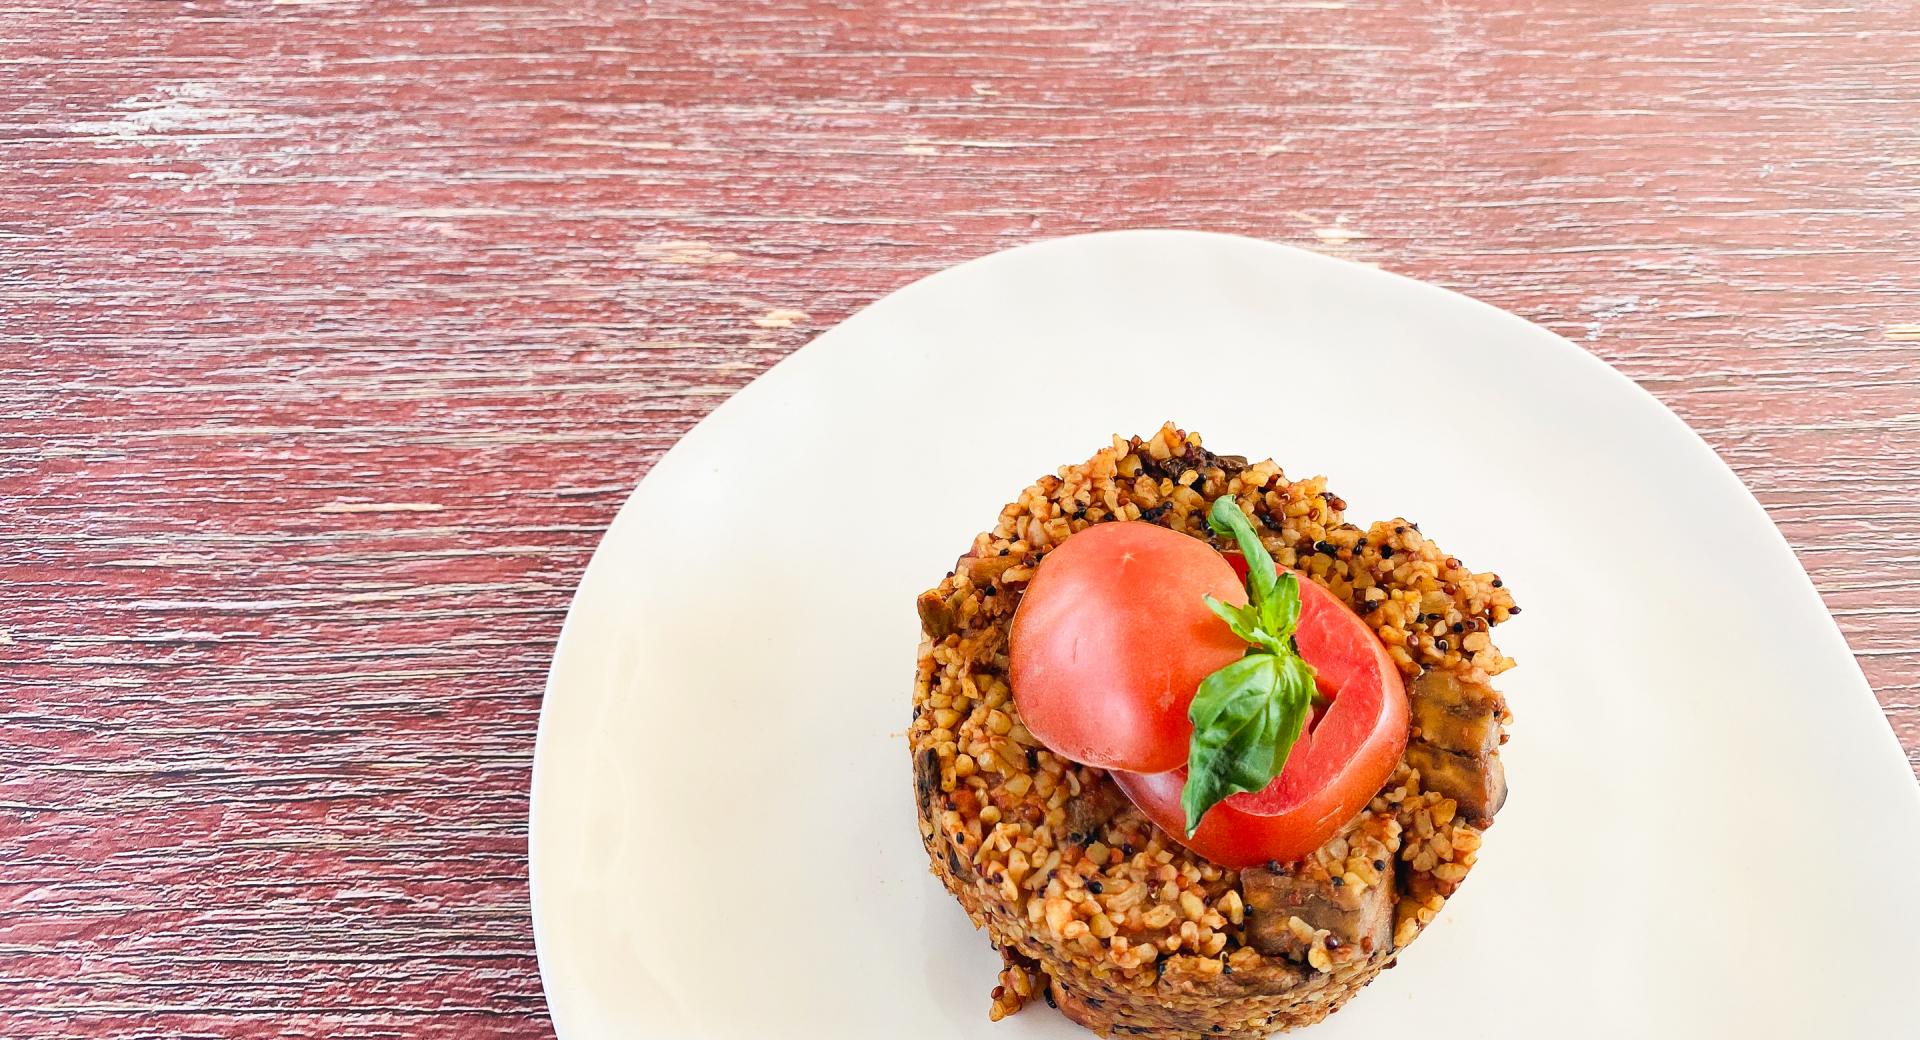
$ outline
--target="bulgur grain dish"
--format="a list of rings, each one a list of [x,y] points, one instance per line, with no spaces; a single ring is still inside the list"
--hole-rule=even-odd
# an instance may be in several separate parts
[[[1005,960],[988,1012],[997,1021],[1038,996],[1095,1033],[1162,1038],[1254,1038],[1321,1020],[1392,963],[1463,882],[1506,790],[1498,753],[1510,715],[1489,680],[1514,665],[1489,641],[1489,628],[1521,612],[1496,574],[1470,571],[1402,518],[1359,527],[1344,520],[1345,503],[1318,477],[1292,482],[1275,463],[1214,454],[1170,424],[1150,436],[1121,439],[1025,489],[918,605],[922,628],[910,737],[920,827],[933,870]],[[1405,721],[1383,781],[1317,848],[1289,860],[1234,868],[1191,851],[1193,809],[1182,835],[1156,824],[1124,794],[1111,772],[1070,759],[1036,738],[1015,701],[1009,642],[1016,612],[1047,555],[1094,526],[1142,521],[1219,548],[1232,545],[1209,520],[1235,507],[1251,520],[1259,545],[1239,544],[1312,585],[1364,621],[1389,672],[1382,686]]]

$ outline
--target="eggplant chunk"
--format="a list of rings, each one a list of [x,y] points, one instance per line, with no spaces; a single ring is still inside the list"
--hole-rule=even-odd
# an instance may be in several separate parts
[[[1480,755],[1495,750],[1500,742],[1501,699],[1498,693],[1487,686],[1462,682],[1444,671],[1427,671],[1408,687],[1412,723],[1422,739],[1440,748],[1470,755]]]
[[[1171,996],[1228,1000],[1250,996],[1271,996],[1285,994],[1301,988],[1318,974],[1310,969],[1280,957],[1262,957],[1256,963],[1226,972],[1204,972],[1195,967],[1198,958],[1188,957],[1171,957],[1157,985],[1158,992],[1163,998]]]
[[[1026,559],[1021,556],[1004,556],[976,557],[969,555],[956,560],[955,571],[966,573],[971,583],[979,589],[997,583],[1006,571],[1026,564]]]
[[[929,590],[918,597],[916,605],[925,634],[937,643],[956,630],[958,621],[952,608],[938,590]]]
[[[1392,863],[1379,883],[1360,890],[1336,883],[1336,879],[1315,880],[1261,867],[1242,869],[1240,878],[1243,896],[1250,912],[1247,929],[1248,942],[1265,955],[1303,958],[1305,951],[1288,926],[1289,918],[1298,917],[1313,929],[1325,929],[1344,944],[1357,944],[1370,951],[1384,948],[1391,938],[1393,897]]]
[[[1103,828],[1122,810],[1129,805],[1124,796],[1114,784],[1103,778],[1084,786],[1080,795],[1069,799],[1065,805],[1067,837],[1069,841],[1088,842],[1097,841]]]
[[[938,821],[944,808],[940,757],[934,748],[925,748],[914,756],[913,771],[916,791],[923,817],[930,822]]]
[[[1419,771],[1425,787],[1455,801],[1461,813],[1483,826],[1491,821],[1504,802],[1507,790],[1504,773],[1497,753],[1465,754],[1440,748],[1416,739],[1408,744],[1406,762]]]

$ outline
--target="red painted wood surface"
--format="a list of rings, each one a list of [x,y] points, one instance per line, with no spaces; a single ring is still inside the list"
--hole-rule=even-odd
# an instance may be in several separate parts
[[[45,0],[0,10],[0,1035],[537,1037],[546,1033],[523,882],[525,791],[544,668],[573,584],[624,493],[689,425],[766,366],[864,303],[931,270],[1022,241],[1091,229],[1151,225],[1231,230],[1321,248],[1465,291],[1566,333],[1650,388],[1704,434],[1761,496],[1828,598],[1909,753],[1920,744],[1920,3],[1621,3],[1604,0],[1005,0],[974,4],[827,2],[199,3]]]

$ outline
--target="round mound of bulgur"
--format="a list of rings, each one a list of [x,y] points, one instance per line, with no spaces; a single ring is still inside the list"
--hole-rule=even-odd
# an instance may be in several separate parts
[[[1319,477],[1290,482],[1277,464],[1211,454],[1196,436],[1168,425],[1149,437],[1124,439],[1026,489],[918,605],[923,627],[910,732],[921,830],[933,869],[978,926],[986,928],[1005,961],[989,1013],[999,1020],[1037,994],[1097,1033],[1165,1038],[1254,1038],[1323,1019],[1386,967],[1434,916],[1466,875],[1505,790],[1498,754],[1509,715],[1488,680],[1513,665],[1489,641],[1489,628],[1520,611],[1496,574],[1471,572],[1403,519],[1361,528],[1343,520],[1344,502]],[[1009,626],[1026,582],[1049,549],[1096,522],[1144,520],[1212,542],[1206,512],[1223,495],[1232,495],[1255,522],[1278,565],[1299,571],[1353,607],[1371,626],[1408,682],[1411,731],[1405,758],[1370,805],[1322,848],[1295,862],[1234,871],[1198,857],[1140,815],[1102,771],[1069,761],[1042,746],[1022,723],[1007,682]]]

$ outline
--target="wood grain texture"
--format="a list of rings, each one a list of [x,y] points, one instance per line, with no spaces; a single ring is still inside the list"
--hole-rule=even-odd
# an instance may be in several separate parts
[[[177,3],[41,0],[0,10],[0,973],[0,1034],[10,1037],[532,1037],[548,1034],[526,916],[524,796],[544,670],[571,588],[624,493],[689,425],[775,360],[877,296],[941,266],[1035,238],[1127,225],[1217,229],[1303,244],[1462,290],[1567,334],[1648,387],[1700,431],[1760,495],[1829,600],[1905,747],[1920,758],[1920,2],[1623,4],[1609,0],[1007,0],[959,5],[810,0]]]

